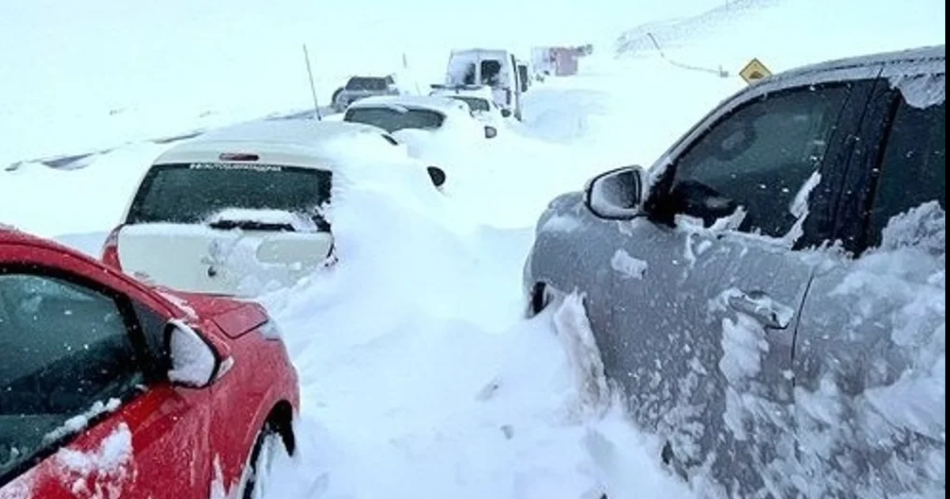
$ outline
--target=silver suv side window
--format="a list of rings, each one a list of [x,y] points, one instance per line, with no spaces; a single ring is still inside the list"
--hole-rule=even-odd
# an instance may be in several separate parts
[[[824,87],[806,87],[767,96],[747,104],[716,124],[679,159],[674,176],[671,200],[673,212],[700,218],[708,225],[741,209],[747,213],[739,230],[780,238],[789,233],[802,216],[804,207],[795,205],[821,166],[848,94],[847,86]]]
[[[870,228],[868,247],[876,247],[881,243],[883,231],[892,218],[931,201],[936,201],[946,210],[946,103],[921,109],[912,106],[902,99],[886,145],[873,206],[870,216]]]

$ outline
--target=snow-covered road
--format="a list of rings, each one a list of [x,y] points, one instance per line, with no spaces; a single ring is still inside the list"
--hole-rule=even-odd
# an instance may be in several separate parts
[[[625,164],[651,165],[675,139],[714,105],[745,84],[734,74],[751,57],[760,57],[776,71],[835,57],[937,43],[945,38],[945,7],[942,2],[915,0],[896,8],[849,0],[831,6],[820,0],[742,0],[708,15],[651,25],[672,56],[691,64],[729,69],[732,78],[676,69],[653,53],[633,50],[616,59],[608,42],[585,64],[579,77],[550,80],[527,93],[526,118],[490,143],[433,144],[425,151],[450,173],[445,195],[437,199],[406,186],[366,182],[351,186],[344,202],[332,208],[340,263],[291,290],[282,290],[261,298],[279,322],[301,379],[300,454],[273,463],[263,499],[599,499],[606,489],[612,499],[674,499],[695,495],[659,466],[659,444],[632,426],[612,403],[587,391],[601,380],[579,377],[578,363],[593,360],[568,347],[588,333],[576,302],[570,301],[531,320],[523,319],[522,268],[538,214],[555,195],[580,188],[592,174]],[[114,98],[81,102],[82,92],[43,102],[57,87],[47,73],[13,85],[0,73],[0,100],[16,90],[43,104],[33,122],[30,101],[0,108],[0,221],[95,253],[121,213],[145,168],[170,145],[152,141],[301,107],[301,99],[286,94],[309,96],[302,82],[255,80],[220,94],[213,70],[240,70],[238,51],[247,48],[246,60],[262,60],[287,47],[257,36],[234,47],[233,61],[194,73],[212,81],[193,97],[166,109],[134,89],[117,88]],[[389,49],[359,64],[334,59],[322,61],[329,76],[318,83],[327,96],[342,73],[394,59]],[[426,68],[443,69],[443,50],[433,51],[431,31],[406,44],[418,48],[418,72],[437,80]],[[5,166],[30,158],[80,154],[107,149],[65,171],[29,161],[7,171]],[[87,54],[91,70],[72,59],[69,67],[85,75],[79,90],[95,88],[95,68],[112,67]],[[296,39],[292,59],[282,56],[269,69],[298,67]],[[154,68],[128,76],[138,86],[161,71]],[[10,67],[25,67],[38,55],[18,52]],[[180,83],[153,93],[165,97],[188,86]],[[0,62],[15,39],[0,37]],[[345,38],[348,30],[340,28],[319,36]],[[203,68],[199,53],[185,62]],[[851,13],[854,23],[837,24]],[[241,26],[254,26],[251,13]]]

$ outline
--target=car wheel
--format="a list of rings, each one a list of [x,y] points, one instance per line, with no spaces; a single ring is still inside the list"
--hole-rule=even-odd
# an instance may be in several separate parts
[[[259,433],[249,458],[243,488],[242,499],[257,499],[260,495],[256,495],[261,472],[268,469],[270,464],[277,453],[282,452],[289,456],[293,456],[296,449],[295,437],[289,423],[282,423],[275,419],[269,419]]]

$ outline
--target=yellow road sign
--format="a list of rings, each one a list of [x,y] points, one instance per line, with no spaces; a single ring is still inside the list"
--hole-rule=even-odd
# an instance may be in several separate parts
[[[771,71],[758,59],[755,58],[749,62],[740,72],[741,77],[750,85],[759,80],[763,79],[772,75]]]

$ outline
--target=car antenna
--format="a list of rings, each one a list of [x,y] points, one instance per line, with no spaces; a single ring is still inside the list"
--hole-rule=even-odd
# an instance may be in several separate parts
[[[303,51],[312,95],[314,106],[315,115],[318,121],[322,121],[322,115],[320,111],[319,103],[312,69],[308,49],[306,44],[303,44]]]

